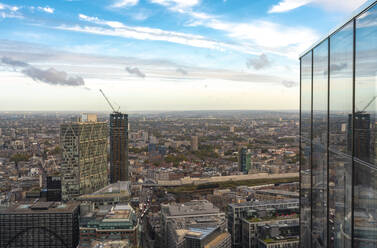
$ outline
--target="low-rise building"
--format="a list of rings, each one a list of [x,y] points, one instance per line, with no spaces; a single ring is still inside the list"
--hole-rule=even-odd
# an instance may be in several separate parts
[[[138,237],[139,222],[134,210],[129,204],[118,204],[115,206],[106,205],[102,206],[98,209],[89,212],[80,218],[80,242],[82,247],[90,247],[91,242],[94,240],[104,241],[121,240],[127,239],[130,243],[130,245],[137,247],[139,238]]]
[[[211,233],[209,230],[218,230],[218,234],[226,233],[226,222],[225,213],[222,212],[211,203],[206,200],[196,200],[181,204],[170,204],[161,206],[161,236],[162,238],[161,247],[169,247],[173,248],[179,247],[184,248],[186,244],[187,238],[192,242],[197,241]],[[209,242],[200,242],[203,245]],[[187,246],[191,248],[195,246]]]
[[[299,209],[299,199],[280,199],[282,200],[260,201],[251,201],[242,203],[230,204],[228,206],[227,216],[228,218],[228,230],[232,236],[232,243],[233,247],[242,247],[242,222],[243,218],[247,217],[251,213],[257,213],[260,218],[267,216],[269,216],[273,213],[279,213],[279,215],[290,215],[298,213]]]

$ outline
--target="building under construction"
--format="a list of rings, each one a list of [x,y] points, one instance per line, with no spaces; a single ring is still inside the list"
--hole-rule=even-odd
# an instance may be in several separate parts
[[[106,96],[102,90],[99,90],[113,111],[110,115],[110,182],[115,183],[119,181],[129,181],[128,158],[128,115],[120,112],[114,108],[110,101]]]
[[[123,113],[115,112],[110,115],[110,179],[111,183],[115,183],[119,181],[128,181],[128,115]]]
[[[88,115],[84,114],[79,121],[61,125],[60,132],[60,141],[62,149],[61,179],[62,181],[62,199],[66,201],[83,194],[93,193],[108,184],[107,161],[107,148],[108,126],[106,122],[97,122],[97,115]]]

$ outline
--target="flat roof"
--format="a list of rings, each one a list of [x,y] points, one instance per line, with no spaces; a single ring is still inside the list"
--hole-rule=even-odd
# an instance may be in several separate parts
[[[0,211],[0,214],[23,214],[42,213],[40,214],[47,213],[72,213],[78,206],[79,208],[79,203],[77,202],[60,203],[58,202],[38,202],[36,203],[22,203],[15,205],[11,206],[8,208],[2,211]]]
[[[336,28],[331,29],[329,33],[325,35],[311,46],[299,55],[299,58],[303,57],[305,55],[314,48],[318,45],[323,41],[336,32],[346,24],[350,21],[356,17],[365,10],[367,9],[377,2],[376,0],[368,0],[357,9],[347,18],[340,24],[335,27]]]
[[[223,233],[222,233],[216,237],[206,245],[205,244],[205,248],[213,248],[218,246],[218,244],[219,244],[225,239],[229,236],[230,236],[230,234],[226,232],[225,232]]]

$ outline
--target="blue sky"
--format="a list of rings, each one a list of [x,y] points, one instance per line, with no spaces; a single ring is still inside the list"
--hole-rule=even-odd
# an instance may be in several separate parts
[[[365,0],[344,0],[340,5],[338,0],[104,0],[8,1],[0,0],[0,111],[15,110],[109,110],[98,91],[101,87],[124,111],[151,110],[248,109],[298,109],[298,55],[343,20]]]

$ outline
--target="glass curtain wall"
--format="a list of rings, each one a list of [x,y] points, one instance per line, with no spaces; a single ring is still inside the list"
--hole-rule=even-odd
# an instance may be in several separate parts
[[[354,145],[355,146],[354,153],[355,158],[354,169],[354,235],[354,247],[377,247],[377,163],[376,159],[377,145],[377,135],[376,116],[377,104],[376,100],[377,94],[377,6],[375,6],[356,18],[355,69],[355,94]]]
[[[330,37],[330,79],[329,122],[329,247],[351,247],[351,231],[352,227],[351,223],[352,193],[352,122],[353,100],[353,21],[346,25],[336,33]]]
[[[300,247],[332,247],[341,248],[354,247],[377,248],[377,6],[375,1],[371,6],[335,32],[310,51],[301,57],[300,94],[300,203],[301,208],[300,223],[301,232]]]
[[[311,115],[312,103],[311,99],[312,93],[312,52],[301,58],[301,108],[300,149],[300,165],[301,163],[300,172],[300,190],[301,188],[300,197],[301,206],[300,219],[300,224],[302,239],[301,243],[305,247],[311,247],[311,177]]]
[[[328,41],[327,39],[313,50],[313,107],[312,120],[313,124],[312,133],[312,203],[312,247],[327,247],[327,157],[328,113]]]

